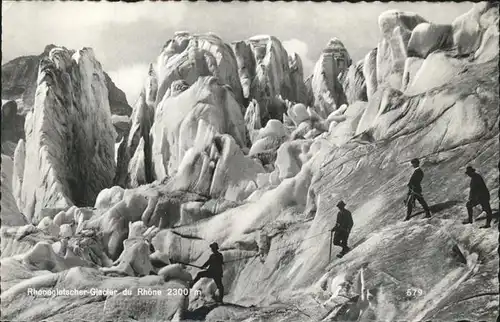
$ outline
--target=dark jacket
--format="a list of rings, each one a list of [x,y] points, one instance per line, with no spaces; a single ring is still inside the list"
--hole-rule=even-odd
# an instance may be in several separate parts
[[[477,173],[473,173],[471,176],[470,187],[469,200],[474,201],[485,200],[489,200],[490,198],[490,193],[482,177],[482,176]]]
[[[340,210],[337,216],[337,220],[335,228],[337,229],[350,231],[353,225],[353,222],[351,212],[350,213],[347,209],[344,209]]]
[[[416,168],[413,173],[408,184],[409,189],[414,192],[420,194],[422,191],[421,183],[423,179],[424,175],[423,171],[419,168]]]
[[[208,271],[217,276],[222,276],[223,274],[223,255],[219,252],[218,251],[212,254],[211,254],[208,260],[202,267],[205,268],[208,266]]]

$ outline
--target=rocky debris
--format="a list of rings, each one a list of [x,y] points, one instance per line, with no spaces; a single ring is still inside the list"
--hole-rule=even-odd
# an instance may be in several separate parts
[[[162,179],[166,176],[175,174],[187,151],[194,145],[200,120],[204,120],[213,127],[215,131],[222,134],[226,133],[232,136],[239,147],[245,147],[247,141],[244,120],[240,106],[230,91],[219,83],[215,77],[200,77],[193,85],[176,96],[168,97],[158,105],[151,131],[152,141],[152,152],[153,174],[155,179]]]
[[[347,102],[346,96],[340,82],[345,76],[343,76],[345,72],[351,63],[350,59],[342,43],[337,39],[332,39],[323,51],[314,68],[313,75],[311,81],[311,86],[314,98],[314,106],[316,111],[321,117],[326,117],[332,112]]]
[[[22,183],[20,206],[22,212],[30,219],[37,215],[44,208],[62,208],[77,205],[93,204],[99,191],[111,185],[115,171],[114,154],[114,145],[116,134],[112,126],[107,90],[103,73],[100,64],[96,60],[91,49],[85,48],[74,53],[63,48],[53,48],[47,59],[41,61],[34,110],[27,115],[25,127],[27,131],[25,148],[24,173]],[[21,160],[14,160],[16,164],[24,162]]]
[[[346,99],[348,104],[352,104],[357,101],[368,101],[367,94],[367,87],[365,77],[363,72],[364,68],[364,60],[359,60],[356,64],[350,65],[345,74],[343,83],[342,84],[344,91],[346,95]]]
[[[156,97],[156,104],[160,103],[164,98],[165,94],[175,80],[185,80],[189,86],[195,83],[200,76],[213,76],[220,79],[223,84],[227,84],[230,88],[236,100],[239,104],[243,104],[243,97],[242,90],[238,74],[238,66],[233,52],[230,46],[224,43],[219,37],[212,33],[204,34],[190,34],[186,32],[177,32],[172,39],[167,42],[157,60],[157,68],[156,77],[158,81],[158,89]]]

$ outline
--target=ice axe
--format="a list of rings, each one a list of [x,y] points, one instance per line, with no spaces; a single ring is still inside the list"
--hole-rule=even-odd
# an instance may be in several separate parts
[[[196,265],[194,265],[190,264],[175,260],[171,258],[169,258],[169,261],[173,264],[175,264],[176,263],[185,265],[197,268],[199,269],[203,269],[204,268]]]

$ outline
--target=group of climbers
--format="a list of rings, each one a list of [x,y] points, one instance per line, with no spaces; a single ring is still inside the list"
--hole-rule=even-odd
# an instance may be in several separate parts
[[[483,211],[486,212],[486,224],[480,228],[490,228],[493,215],[490,203],[490,193],[481,175],[477,173],[472,166],[467,166],[466,169],[465,174],[471,178],[469,196],[466,207],[468,214],[468,219],[462,222],[465,224],[471,224],[473,221],[473,206],[481,205]],[[424,174],[420,166],[419,160],[415,158],[411,160],[411,164],[415,169],[408,184],[409,191],[406,199],[407,213],[405,220],[409,220],[416,200],[421,204],[426,214],[425,218],[431,218],[431,213],[429,208],[423,197],[421,184]]]
[[[467,165],[465,174],[471,178],[469,196],[466,206],[468,217],[462,224],[469,224],[473,223],[473,207],[480,205],[487,216],[485,225],[479,228],[487,228],[491,227],[491,223],[493,216],[490,204],[490,193],[481,175],[477,173],[473,167]],[[405,200],[407,211],[405,221],[409,220],[413,210],[416,200],[420,203],[425,212],[425,218],[431,218],[431,211],[422,194],[422,190],[421,183],[424,177],[424,173],[420,167],[420,160],[416,158],[410,161],[415,170],[412,175],[408,184],[408,194]],[[348,238],[353,225],[352,215],[345,207],[344,201],[340,201],[337,205],[339,210],[335,227],[330,230],[335,232],[333,239],[333,244],[342,247],[342,251],[337,257],[342,257],[350,250],[347,244]]]
[[[481,175],[477,173],[473,167],[467,166],[465,174],[471,178],[470,185],[469,199],[466,204],[468,215],[468,219],[462,223],[469,224],[473,222],[473,207],[480,205],[487,215],[486,224],[480,228],[486,228],[491,227],[492,215],[492,210],[490,204],[490,193]],[[411,160],[411,164],[415,170],[412,175],[408,184],[408,194],[405,201],[407,211],[405,221],[409,220],[417,200],[421,205],[425,212],[425,218],[431,218],[431,211],[423,196],[421,183],[424,177],[424,173],[420,167],[420,161],[416,158]],[[198,273],[190,285],[191,289],[197,281],[203,277],[212,278],[217,286],[219,293],[218,302],[222,303],[224,292],[224,288],[222,283],[223,269],[223,255],[219,252],[217,242],[209,245],[212,251],[209,259],[201,268],[209,268]],[[348,239],[353,225],[353,221],[351,212],[345,208],[346,204],[341,200],[336,205],[339,210],[337,217],[336,224],[330,231],[335,233],[333,239],[333,244],[342,247],[342,251],[336,257],[342,258],[350,249],[348,246]]]

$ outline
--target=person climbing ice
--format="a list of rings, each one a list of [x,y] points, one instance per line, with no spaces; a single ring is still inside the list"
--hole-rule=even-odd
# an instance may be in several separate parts
[[[490,193],[481,175],[476,172],[472,166],[467,166],[465,174],[471,178],[470,184],[469,199],[466,204],[468,215],[468,219],[462,222],[465,224],[471,224],[473,221],[473,206],[481,205],[483,211],[487,213],[486,224],[479,228],[487,228],[491,227],[492,216],[493,218],[490,202]]]
[[[346,204],[341,200],[337,205],[339,212],[337,218],[336,225],[330,230],[335,232],[333,240],[333,244],[337,246],[341,246],[342,250],[340,254],[336,256],[341,258],[350,250],[348,246],[348,241],[349,235],[353,225],[353,221],[352,216],[350,211],[345,208]]]
[[[209,268],[199,272],[191,283],[190,288],[194,286],[198,280],[204,277],[208,278],[212,278],[214,280],[219,292],[219,296],[216,302],[223,303],[224,288],[222,283],[223,269],[223,255],[218,251],[219,247],[217,243],[215,242],[209,245],[212,251],[212,253],[207,261],[200,267],[205,268]]]
[[[404,220],[405,221],[409,220],[416,200],[421,204],[426,214],[425,218],[430,218],[431,216],[430,210],[426,202],[423,197],[421,183],[423,179],[424,175],[423,171],[420,167],[420,162],[416,157],[410,161],[412,165],[415,169],[412,175],[408,184],[409,189],[408,194],[406,201],[407,210],[407,214]]]

